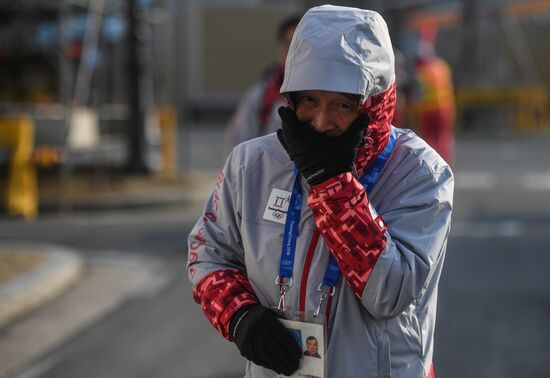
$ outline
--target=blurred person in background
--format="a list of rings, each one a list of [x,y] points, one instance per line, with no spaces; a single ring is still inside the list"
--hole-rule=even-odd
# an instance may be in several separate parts
[[[414,64],[414,81],[413,88],[410,92],[409,102],[415,131],[431,146],[435,149],[448,164],[454,167],[454,154],[455,146],[454,133],[455,115],[456,111],[451,69],[447,63],[436,54],[434,47],[436,31],[433,27],[423,27],[420,32],[420,41]]]
[[[432,361],[438,285],[444,260],[452,210],[454,180],[450,168],[433,149],[411,131],[391,126],[396,100],[394,56],[386,23],[378,13],[361,9],[326,5],[310,9],[297,26],[286,61],[284,80],[280,90],[289,104],[278,109],[282,127],[274,133],[242,143],[231,152],[200,218],[189,235],[188,273],[193,285],[194,297],[208,319],[225,339],[234,342],[247,361],[245,377],[276,377],[275,373],[290,375],[299,368],[303,354],[292,334],[279,319],[296,320],[292,327],[323,329],[317,348],[326,365],[325,377],[434,377]]]
[[[302,16],[294,15],[283,20],[278,26],[276,35],[278,46],[278,59],[277,63],[267,68],[262,75],[261,79],[245,92],[230,120],[226,130],[226,144],[229,151],[238,144],[244,141],[273,132],[279,127],[280,123],[277,113],[278,107],[285,104],[284,98],[278,93],[284,77],[284,66],[288,50],[295,29]]]

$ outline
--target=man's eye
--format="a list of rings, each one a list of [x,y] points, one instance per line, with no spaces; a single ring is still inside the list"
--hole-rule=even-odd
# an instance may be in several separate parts
[[[337,106],[341,109],[346,110],[352,110],[352,106],[348,104],[344,103],[341,103]]]

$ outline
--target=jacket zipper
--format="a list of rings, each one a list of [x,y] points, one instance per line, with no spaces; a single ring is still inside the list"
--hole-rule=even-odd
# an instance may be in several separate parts
[[[317,228],[314,232],[307,251],[303,269],[300,284],[299,308],[300,320],[304,322],[305,304],[306,301],[307,283],[310,269],[315,249],[317,245],[320,234],[320,232]]]

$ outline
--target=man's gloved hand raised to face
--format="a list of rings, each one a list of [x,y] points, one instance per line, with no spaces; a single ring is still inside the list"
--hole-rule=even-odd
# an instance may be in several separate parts
[[[274,312],[261,305],[257,304],[242,308],[232,317],[230,325],[230,331],[233,340],[238,347],[242,356],[258,365],[268,368],[280,374],[289,375],[295,372],[298,368],[302,352],[293,336],[277,318]]]
[[[282,121],[282,129],[277,130],[277,137],[291,158],[296,164],[299,170],[311,186],[317,184],[341,173],[353,171],[355,157],[363,139],[363,134],[369,123],[369,116],[361,112],[344,133],[336,137],[332,137],[316,132],[308,123],[299,121],[294,111],[287,107],[281,107],[277,110]]]

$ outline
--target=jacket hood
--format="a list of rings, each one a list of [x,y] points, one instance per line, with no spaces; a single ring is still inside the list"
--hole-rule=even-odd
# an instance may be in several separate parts
[[[395,80],[393,51],[386,23],[377,12],[355,8],[327,5],[311,8],[305,14],[298,25],[289,48],[285,66],[285,76],[280,91],[282,93],[306,90],[323,90],[355,94],[360,95],[362,103],[368,98],[387,91]]]
[[[282,94],[289,92],[308,90],[325,90],[361,95],[361,111],[369,114],[370,122],[355,163],[359,176],[363,174],[370,164],[386,146],[388,140],[396,102],[396,93],[393,51],[386,23],[377,12],[353,8],[327,5],[310,9],[302,18],[294,34],[286,60],[284,80],[280,90]]]

